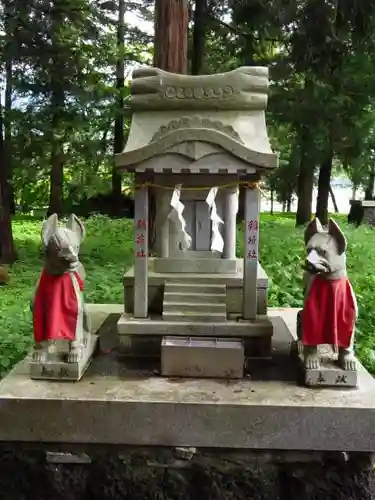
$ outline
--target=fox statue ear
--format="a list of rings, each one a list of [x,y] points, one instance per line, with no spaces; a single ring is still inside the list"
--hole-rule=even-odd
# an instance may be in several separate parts
[[[329,219],[328,224],[328,233],[336,240],[338,247],[338,251],[340,255],[345,252],[345,251],[347,247],[347,241],[344,235],[339,226],[333,219]]]
[[[50,216],[43,224],[41,234],[42,241],[45,247],[46,246],[47,246],[51,238],[56,231],[58,224],[58,217],[56,213]]]
[[[71,214],[68,219],[66,226],[66,228],[72,231],[76,234],[78,238],[80,243],[84,240],[85,234],[85,229],[83,224],[78,217],[73,214]]]
[[[304,233],[304,238],[305,246],[311,238],[316,234],[320,232],[323,232],[323,227],[319,219],[317,218],[313,218],[307,226]]]

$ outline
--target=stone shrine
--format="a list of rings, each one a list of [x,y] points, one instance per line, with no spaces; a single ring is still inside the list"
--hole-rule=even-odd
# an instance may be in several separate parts
[[[243,342],[247,357],[270,357],[273,328],[267,316],[267,277],[258,260],[260,193],[258,186],[261,176],[269,174],[278,165],[278,156],[270,149],[265,120],[268,84],[268,68],[243,67],[224,74],[200,76],[175,75],[153,68],[139,68],[133,72],[131,104],[134,112],[129,136],[125,150],[116,156],[117,169],[135,174],[135,265],[124,276],[125,311],[118,324],[118,332],[122,346],[138,354],[151,354],[152,346],[160,352],[161,337],[167,335],[193,337],[198,344],[202,337],[231,338]],[[244,260],[236,257],[237,237],[236,222],[240,184],[245,184],[245,211]]]
[[[69,380],[81,378],[78,383],[66,383],[67,377],[54,381],[31,378],[29,361],[55,355],[49,351],[50,335],[23,360],[0,382],[0,478],[3,498],[123,500],[125,491],[133,500],[157,498],[271,498],[307,500],[349,498],[372,500],[375,411],[375,380],[357,360],[358,389],[326,386],[317,370],[316,385],[325,386],[323,390],[313,390],[296,383],[297,364],[289,352],[297,337],[297,309],[266,309],[267,279],[258,262],[259,213],[259,179],[278,164],[268,144],[264,115],[266,105],[267,71],[262,68],[243,68],[224,75],[197,77],[171,75],[152,69],[136,70],[133,86],[134,117],[127,149],[116,158],[120,169],[136,173],[135,266],[124,278],[126,312],[123,304],[84,304],[79,296],[74,309],[80,319],[74,339],[64,339],[68,361],[76,364],[83,333],[90,334],[97,348],[90,364]],[[48,270],[52,264],[64,284],[86,277],[77,255],[84,235],[83,224],[72,215],[66,227],[57,228],[57,218],[47,220],[42,232]],[[341,238],[332,224],[327,232],[307,230],[305,260],[316,266],[321,263],[316,254],[329,235],[336,240],[341,264],[345,263]],[[235,220],[238,198],[237,187],[246,183],[245,261],[237,260]],[[156,355],[155,359],[124,359],[117,346],[120,338],[124,353]],[[272,362],[263,362],[269,355],[272,336]],[[244,371],[244,355],[251,361]],[[88,324],[84,326],[82,313],[87,313]]]

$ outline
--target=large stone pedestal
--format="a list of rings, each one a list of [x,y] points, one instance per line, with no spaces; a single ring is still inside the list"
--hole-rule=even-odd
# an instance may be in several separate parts
[[[332,389],[314,390],[295,385],[296,367],[289,352],[295,328],[297,310],[269,310],[275,328],[273,360],[252,365],[249,378],[237,381],[171,379],[158,377],[154,360],[147,363],[124,362],[115,351],[117,338],[116,325],[124,306],[108,305],[88,306],[94,330],[99,329],[101,351],[78,384],[30,380],[27,362],[23,360],[0,384],[0,500],[64,500],[118,500],[153,500],[157,497],[174,500],[222,499],[226,498],[266,500],[375,500],[372,455],[375,449],[375,382],[363,367],[359,367],[359,389]]]
[[[36,381],[30,379],[27,360],[20,362],[9,375],[0,382],[0,441],[16,441],[40,443],[68,443],[146,446],[192,446],[204,448],[263,450],[357,451],[370,452],[375,451],[375,381],[361,365],[358,370],[359,389],[326,389],[317,391],[296,385],[296,366],[290,356],[290,346],[296,326],[296,310],[269,310],[275,328],[272,361],[260,361],[251,364],[248,370],[249,378],[229,383],[213,380],[192,379],[172,380],[156,376],[159,365],[152,360],[147,363],[125,362],[114,349],[117,341],[116,326],[123,306],[112,308],[117,314],[106,319],[99,332],[102,352],[96,357],[79,383],[73,384],[60,382]],[[88,307],[93,312],[98,309],[102,322],[111,310],[110,305]],[[100,326],[93,313],[93,325]]]

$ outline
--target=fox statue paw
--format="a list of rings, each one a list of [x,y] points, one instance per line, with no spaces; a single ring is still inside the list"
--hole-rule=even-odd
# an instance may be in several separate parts
[[[355,371],[357,367],[356,366],[356,361],[354,356],[353,353],[349,352],[339,352],[338,362],[340,367],[344,370],[347,371]]]
[[[45,350],[41,349],[35,349],[32,354],[32,361],[38,363],[43,363],[47,361],[47,353]]]
[[[68,363],[75,363],[79,362],[82,359],[83,355],[83,346],[81,345],[77,345],[72,347],[71,348],[68,355]]]
[[[304,347],[304,364],[306,369],[319,369],[320,367],[320,361],[317,347],[305,346]]]

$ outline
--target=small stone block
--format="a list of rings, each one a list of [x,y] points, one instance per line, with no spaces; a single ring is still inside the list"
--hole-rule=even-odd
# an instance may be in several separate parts
[[[242,340],[226,338],[172,337],[164,337],[162,342],[161,353],[161,372],[163,377],[182,377],[215,378],[234,379],[243,378],[244,366],[244,344]]]
[[[74,464],[78,465],[85,464],[91,464],[91,458],[85,453],[77,454],[61,452],[50,452],[46,451],[46,459],[47,463],[52,464]]]
[[[97,344],[98,336],[96,335],[90,335],[90,340],[84,351],[82,359],[78,362],[69,363],[62,360],[52,360],[41,363],[30,361],[30,378],[36,380],[48,380],[71,381],[79,381],[82,377],[88,367],[89,366]]]
[[[356,370],[352,371],[344,370],[338,366],[336,361],[330,358],[321,358],[319,369],[305,369],[303,361],[303,354],[299,354],[298,357],[301,368],[303,372],[303,381],[306,386],[311,387],[339,387],[356,388],[358,383],[357,374]]]

